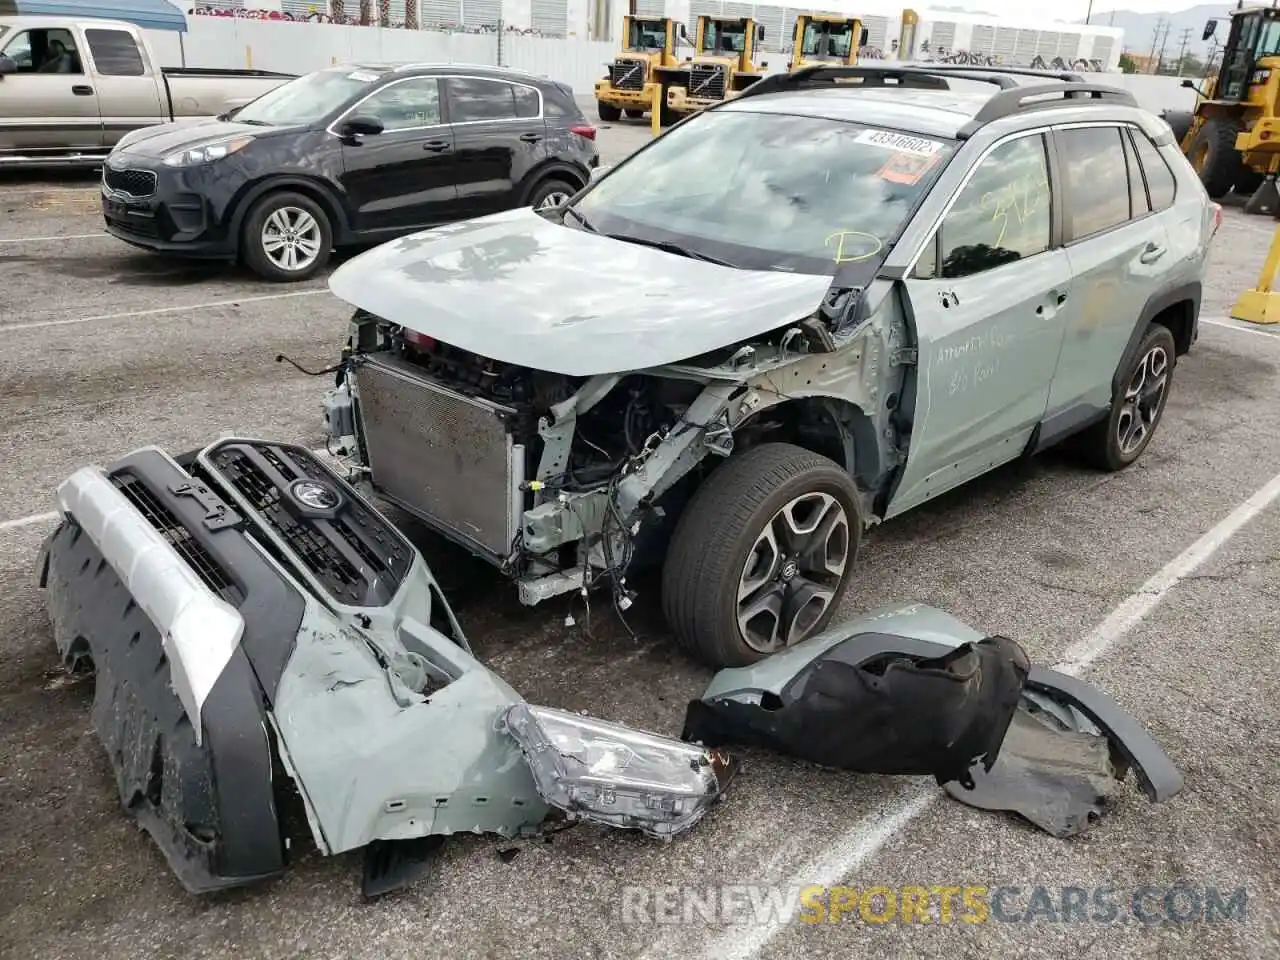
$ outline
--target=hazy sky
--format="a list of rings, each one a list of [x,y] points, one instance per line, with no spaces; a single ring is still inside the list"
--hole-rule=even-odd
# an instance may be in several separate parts
[[[1041,18],[1069,20],[1084,20],[1089,8],[1087,0],[1069,0],[1057,3],[1040,0],[953,0],[940,0],[937,5],[962,7],[973,12],[985,12],[1000,16],[1015,16],[1023,18]],[[1143,13],[1174,12],[1202,4],[1182,0],[1094,0],[1092,21],[1105,25],[1107,21],[1106,14],[1112,9],[1133,11]],[[1235,3],[1222,3],[1223,12],[1233,7]],[[930,6],[922,3],[922,7]]]

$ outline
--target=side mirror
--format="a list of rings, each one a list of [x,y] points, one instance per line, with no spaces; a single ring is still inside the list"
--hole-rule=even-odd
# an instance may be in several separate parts
[[[762,25],[758,25],[756,31],[756,38],[758,42],[763,42],[765,38],[765,27]]]
[[[1206,41],[1213,37],[1216,31],[1217,22],[1214,18],[1207,21],[1202,34],[1202,40]]]
[[[357,115],[346,119],[341,128],[342,135],[349,137],[381,134],[385,128],[383,122],[377,117],[366,115]]]
[[[683,22],[678,25],[678,33],[680,38],[684,40],[688,40],[688,36],[686,26]]]
[[[868,29],[864,28],[860,32],[859,47],[865,47],[868,43],[869,33]]]
[[[1183,79],[1180,84],[1181,88],[1195,89],[1194,82],[1190,79]]]
[[[8,56],[0,54],[0,77],[9,74],[17,73],[18,66],[15,60]]]

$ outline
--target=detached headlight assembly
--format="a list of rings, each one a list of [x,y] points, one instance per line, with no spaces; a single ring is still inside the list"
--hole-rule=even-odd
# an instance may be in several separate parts
[[[191,166],[214,162],[242,149],[254,140],[253,136],[245,136],[230,140],[222,141],[188,149],[166,156],[163,161],[165,165],[177,167]]]
[[[687,831],[699,821],[724,790],[736,772],[737,762],[725,753],[565,711],[522,703],[509,707],[499,724],[517,741],[533,773],[536,788],[545,801],[575,819],[591,820],[612,827],[637,830],[665,840]]]

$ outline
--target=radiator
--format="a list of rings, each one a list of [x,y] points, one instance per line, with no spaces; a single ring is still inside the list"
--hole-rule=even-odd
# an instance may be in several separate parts
[[[524,496],[521,487],[525,477],[525,446],[514,442],[503,420],[516,412],[510,408],[463,395],[424,378],[416,367],[397,358],[373,357],[355,369],[360,421],[373,484],[379,493],[454,539],[486,556],[492,562],[502,562],[510,553],[521,523]]]

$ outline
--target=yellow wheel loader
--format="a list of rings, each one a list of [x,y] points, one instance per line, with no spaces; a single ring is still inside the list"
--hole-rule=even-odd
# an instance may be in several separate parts
[[[1280,213],[1280,197],[1276,192],[1275,175],[1280,169],[1280,119],[1276,113],[1280,92],[1280,8],[1247,7],[1230,12],[1229,34],[1223,47],[1220,67],[1197,88],[1193,80],[1184,80],[1182,86],[1197,90],[1198,96],[1194,112],[1166,111],[1161,115],[1169,123],[1211,198],[1218,200],[1232,191],[1251,196],[1244,209],[1252,213]],[[1206,41],[1215,34],[1219,21],[1209,20],[1202,35]]]
[[[680,62],[676,53],[677,35],[674,22],[671,18],[659,19],[624,16],[623,21],[623,48],[608,68],[608,73],[595,84],[594,90],[599,118],[606,122],[618,121],[624,112],[631,118],[640,118],[650,109],[657,84],[655,70],[661,67],[674,67]]]
[[[842,18],[834,15],[816,14],[800,14],[795,20],[793,53],[787,64],[788,73],[804,67],[822,65],[856,65],[859,49],[867,43],[867,32],[858,18]]]
[[[656,68],[655,72],[662,87],[662,124],[674,123],[682,117],[733,97],[765,76],[768,61],[755,65],[756,46],[764,41],[765,27],[751,18],[728,18],[698,16],[695,29],[694,55],[676,66]],[[680,36],[688,41],[687,32],[681,23]]]

